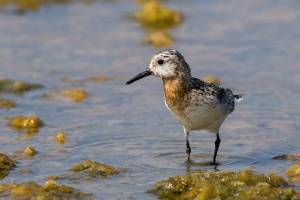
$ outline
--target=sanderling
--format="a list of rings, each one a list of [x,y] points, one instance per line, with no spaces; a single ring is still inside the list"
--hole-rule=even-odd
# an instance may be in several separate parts
[[[149,67],[143,72],[126,82],[126,84],[130,84],[146,76],[153,75],[162,78],[164,87],[164,94],[165,104],[175,118],[182,124],[186,138],[186,150],[188,162],[190,162],[190,157],[191,149],[189,143],[189,132],[197,130],[206,130],[215,133],[216,135],[215,147],[213,159],[213,164],[216,164],[216,158],[221,140],[220,141],[219,130],[221,125],[227,116],[235,110],[235,104],[242,100],[242,95],[233,95],[232,91],[211,83],[204,82],[199,79],[192,77],[190,68],[182,55],[178,51],[171,49],[166,49],[155,54],[150,63]]]

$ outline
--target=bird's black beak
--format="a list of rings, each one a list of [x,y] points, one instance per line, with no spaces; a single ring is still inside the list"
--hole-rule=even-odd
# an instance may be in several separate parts
[[[137,75],[133,78],[126,82],[127,85],[132,83],[147,76],[154,74],[153,73],[147,69],[146,71],[142,72],[141,73]]]

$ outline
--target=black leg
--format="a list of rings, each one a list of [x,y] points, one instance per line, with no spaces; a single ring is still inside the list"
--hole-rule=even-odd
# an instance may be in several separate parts
[[[188,162],[190,161],[190,157],[191,149],[189,144],[189,140],[190,139],[186,138],[186,150]]]
[[[186,139],[186,147],[187,159],[189,163],[190,161],[190,157],[191,149],[189,143],[189,132],[183,127],[185,133]]]
[[[213,160],[213,164],[216,164],[216,160],[217,154],[221,140],[220,141],[219,133],[216,134],[217,138],[215,142],[215,148]]]

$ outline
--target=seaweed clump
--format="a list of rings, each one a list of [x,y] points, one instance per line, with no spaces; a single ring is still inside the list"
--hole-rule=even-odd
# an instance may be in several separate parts
[[[0,153],[0,180],[1,180],[6,177],[9,173],[10,169],[11,171],[12,169],[15,165],[16,161],[12,159],[11,159],[5,154],[1,152]]]
[[[141,8],[133,14],[133,18],[136,19],[141,26],[146,29],[148,36],[142,43],[145,44],[150,44],[157,48],[166,47],[170,46],[174,44],[175,40],[169,32],[171,28],[178,26],[182,23],[183,19],[183,14],[177,10],[173,10],[162,4],[158,1],[152,0],[143,1],[138,1],[144,5]]]
[[[43,121],[36,116],[24,117],[26,116],[18,116],[20,117],[7,118],[11,120],[10,125],[10,126],[18,128],[24,128],[28,129],[33,128],[38,128],[42,126],[44,124]]]
[[[300,154],[280,154],[282,155],[275,156],[274,159],[281,159],[295,161],[300,161]]]
[[[220,80],[219,78],[210,76],[206,76],[208,77],[204,77],[202,80],[209,83],[213,83],[219,85],[221,81]]]
[[[287,174],[290,179],[296,181],[300,181],[300,164],[296,164],[292,166],[287,170]]]
[[[80,88],[76,88],[76,89],[65,90],[65,91],[60,92],[60,94],[66,97],[69,97],[70,98],[75,102],[79,103],[85,101],[85,99],[89,96],[91,95],[84,90]]]
[[[60,144],[64,144],[67,139],[67,138],[64,132],[59,132],[54,138],[54,140]]]
[[[71,170],[71,171],[76,172],[80,172],[89,174],[89,176],[94,177],[99,176],[102,178],[107,178],[107,176],[112,175],[117,175],[119,172],[112,166],[107,165],[94,162],[90,160],[86,160],[86,161],[72,167]]]
[[[262,174],[254,174],[251,170],[246,170],[241,172],[200,172],[184,175],[186,176],[180,176],[172,177],[165,181],[161,181],[155,184],[155,186],[149,191],[157,195],[161,199],[213,199],[300,199],[300,193],[291,188],[287,188],[288,184],[284,179],[273,173],[271,173],[267,176]]]
[[[39,9],[40,7],[44,2],[44,0],[3,0],[5,1],[0,1],[0,8],[3,7],[11,5],[12,5],[15,7],[14,10],[16,13],[22,14],[26,12],[27,11],[34,11]]]
[[[126,78],[122,77],[115,77],[99,76],[92,76],[94,77],[89,77],[87,80],[95,82],[102,82],[111,81],[115,81],[113,80],[117,81],[120,80],[118,81],[122,81]]]
[[[4,80],[0,80],[0,92],[5,93],[23,94],[24,92],[35,89],[40,88],[43,86],[40,84],[33,83],[29,83],[21,81],[17,81],[6,79],[2,79]]]
[[[92,160],[87,160],[74,166],[69,170],[75,172],[71,174],[67,174],[56,176],[49,176],[48,175],[47,180],[54,180],[54,181],[59,180],[63,180],[76,181],[74,182],[81,181],[89,181],[94,180],[100,178],[107,178],[107,177],[112,175],[116,175],[122,172],[126,172],[128,170],[123,166],[121,167],[117,170],[112,166],[107,165],[91,161]]]
[[[33,156],[37,154],[38,153],[33,147],[29,146],[27,147],[25,147],[27,148],[23,151],[25,155],[29,156]]]
[[[23,116],[17,116],[19,117],[4,118],[11,121],[10,122],[9,125],[14,129],[18,131],[23,131],[27,133],[29,135],[34,135],[39,132],[39,128],[43,126],[44,124],[44,123],[41,119],[36,116],[27,116],[29,117]]]
[[[67,186],[63,185],[58,185],[53,181],[49,181],[45,183],[45,184],[41,186],[36,183],[32,181],[28,181],[30,182],[20,183],[20,184],[12,182],[8,184],[4,184],[0,185],[0,196],[3,197],[10,197],[14,199],[91,199],[93,195],[84,193],[72,187]]]
[[[15,102],[12,100],[11,100],[0,98],[0,109],[9,109],[15,107]]]
[[[10,11],[21,15],[26,13],[27,12],[32,11],[36,11],[43,7],[51,5],[59,4],[58,5],[62,4],[66,4],[75,2],[88,3],[97,2],[98,0],[52,0],[0,0],[0,9],[2,9],[2,7],[8,7]],[[112,2],[116,0],[114,0],[101,0],[103,1]]]
[[[160,47],[165,47],[170,46],[174,44],[174,39],[169,33],[162,31],[156,31],[154,32],[149,34],[148,38],[144,40],[143,44],[144,43],[147,44],[151,44],[155,47],[159,48]]]
[[[161,5],[156,1],[149,1],[138,11],[134,14],[134,18],[138,20],[143,26],[156,29],[166,29],[181,24],[183,19],[182,13],[176,10],[172,10],[165,6]]]

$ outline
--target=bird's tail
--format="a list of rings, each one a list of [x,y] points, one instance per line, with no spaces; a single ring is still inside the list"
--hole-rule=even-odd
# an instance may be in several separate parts
[[[235,103],[239,103],[243,98],[243,95],[245,94],[236,94],[238,95],[234,95],[234,99]]]

